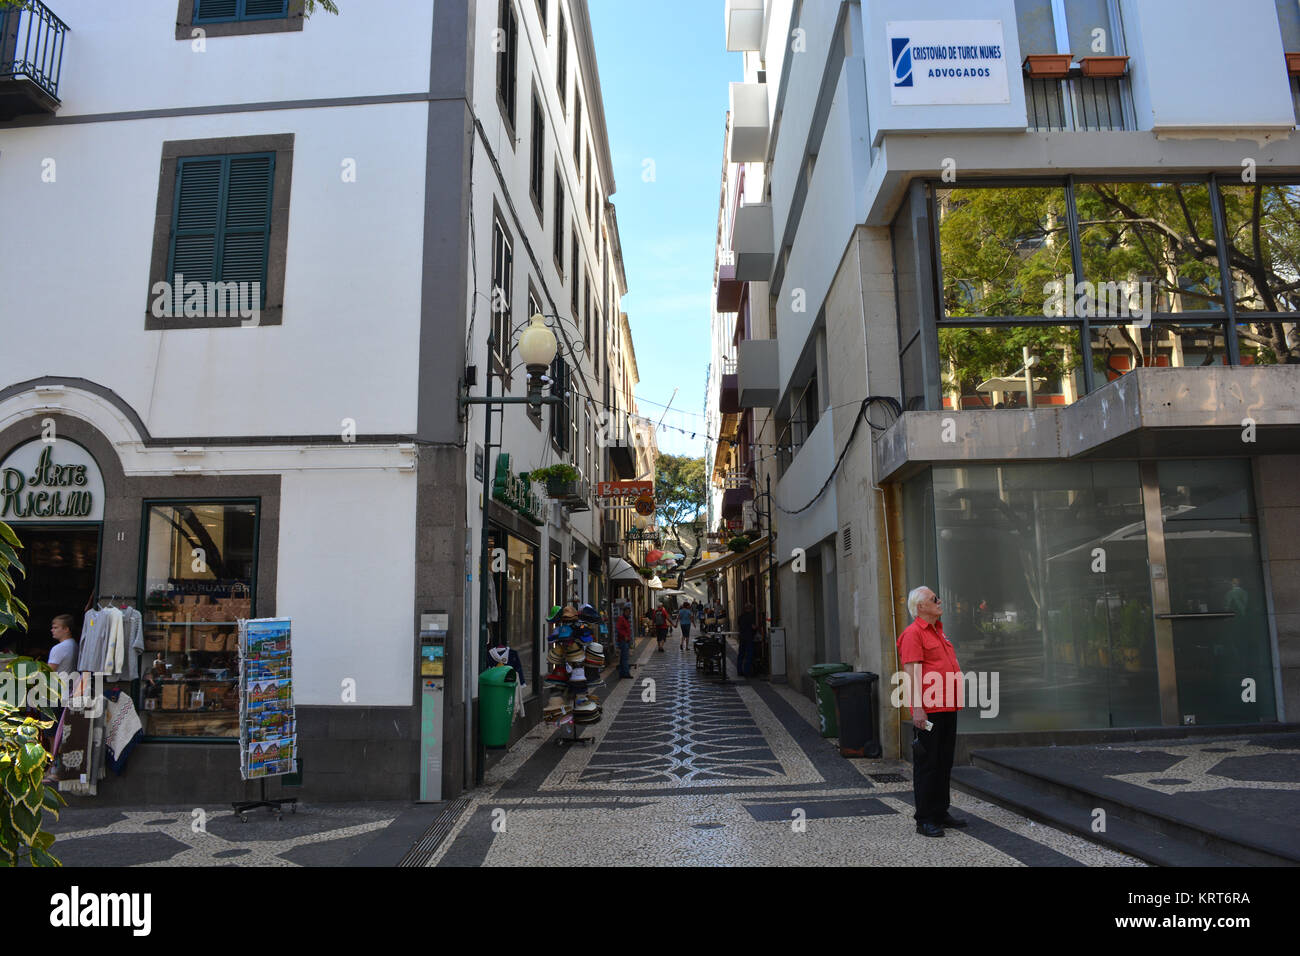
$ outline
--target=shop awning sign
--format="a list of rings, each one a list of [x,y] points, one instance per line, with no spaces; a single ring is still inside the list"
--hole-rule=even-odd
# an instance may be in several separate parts
[[[636,498],[645,495],[653,495],[654,487],[653,481],[603,481],[597,483],[597,496],[601,498]]]
[[[34,439],[15,448],[0,463],[0,519],[8,523],[32,522],[82,522],[103,520],[104,483],[101,471],[92,455],[80,444],[64,439],[47,442],[42,439]]]
[[[522,516],[526,520],[535,525],[541,525],[545,523],[542,500],[532,491],[532,482],[524,480],[512,472],[510,466],[510,454],[498,453],[491,497]]]

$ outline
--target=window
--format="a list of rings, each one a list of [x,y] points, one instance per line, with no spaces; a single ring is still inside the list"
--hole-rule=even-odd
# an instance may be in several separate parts
[[[586,350],[590,351],[591,332],[590,325],[591,312],[590,311],[591,300],[590,277],[585,267],[583,270],[584,286],[583,291],[583,342]]]
[[[239,732],[238,661],[238,618],[254,618],[258,513],[257,501],[233,502],[204,503],[149,503],[145,512],[142,610],[146,654],[138,704],[145,732],[149,736],[238,738]]]
[[[557,56],[556,63],[556,82],[559,100],[562,110],[566,108],[567,90],[567,55],[568,39],[567,24],[562,9],[557,10],[558,24]]]
[[[540,22],[545,34],[548,21],[548,0],[537,0],[537,4]]]
[[[544,119],[541,104],[535,88],[532,94],[532,117],[530,163],[530,193],[540,219],[544,217]]]
[[[219,37],[301,31],[304,23],[304,0],[179,0],[177,14],[175,40],[192,41],[194,27],[201,27],[207,37]]]
[[[571,288],[571,308],[573,320],[576,326],[578,318],[580,298],[579,277],[579,246],[576,225],[572,216],[570,220],[571,230],[571,262],[573,274],[573,280]]]
[[[237,327],[241,325],[279,325],[281,320],[293,135],[272,135],[213,140],[166,142],[163,148],[146,311],[146,329]],[[227,148],[214,154],[214,146]]]
[[[517,16],[510,0],[500,0],[498,27],[502,32],[503,49],[497,53],[497,82],[498,104],[512,132],[516,125],[516,76],[518,33]]]
[[[550,435],[561,452],[569,451],[570,446],[570,405],[566,400],[551,405]],[[551,395],[564,398],[569,389],[569,369],[563,357],[557,355],[553,362],[550,373],[551,383]]]
[[[494,356],[500,365],[502,374],[508,375],[511,350],[511,300],[513,257],[512,248],[504,226],[497,218],[494,222],[492,256],[492,287],[491,296],[492,330],[495,341]]]
[[[578,85],[575,77],[574,92],[574,129],[573,152],[575,164],[578,168],[576,172],[580,175],[582,128],[582,104]]]
[[[564,229],[563,214],[565,193],[558,158],[556,157],[554,180],[554,186],[553,255],[558,273],[562,277],[564,273]]]
[[[591,219],[592,207],[592,187],[591,164],[591,150],[589,145],[586,150],[586,174],[585,207],[589,223]]]

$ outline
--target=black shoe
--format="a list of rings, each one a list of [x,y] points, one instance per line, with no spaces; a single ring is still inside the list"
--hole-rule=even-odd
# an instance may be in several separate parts
[[[965,828],[968,824],[968,820],[955,818],[949,814],[946,813],[940,821],[942,826],[952,828]]]
[[[918,822],[916,825],[916,832],[921,835],[928,837],[936,837],[941,838],[945,836],[944,830],[939,825],[932,823],[924,823]]]

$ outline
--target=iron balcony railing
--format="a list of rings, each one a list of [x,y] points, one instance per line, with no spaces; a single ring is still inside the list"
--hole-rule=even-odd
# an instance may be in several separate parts
[[[1089,77],[1073,74],[1062,79],[1024,77],[1026,102],[1030,131],[1121,131],[1135,129],[1129,103],[1127,76],[1113,77]]]
[[[0,81],[13,80],[30,80],[57,102],[64,41],[68,28],[41,0],[29,0],[23,7],[0,9]]]

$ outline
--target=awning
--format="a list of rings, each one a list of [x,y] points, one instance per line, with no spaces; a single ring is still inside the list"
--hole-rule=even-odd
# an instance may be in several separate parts
[[[628,562],[621,558],[610,558],[608,562],[608,578],[611,582],[624,581],[640,582],[644,580],[634,567]]]
[[[768,537],[765,533],[753,543],[743,552],[736,553],[734,552],[685,570],[684,579],[690,579],[705,576],[724,569],[734,564],[748,559],[766,548]]]

